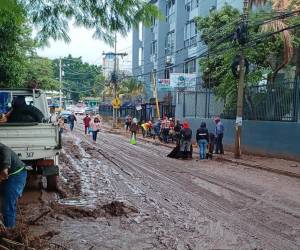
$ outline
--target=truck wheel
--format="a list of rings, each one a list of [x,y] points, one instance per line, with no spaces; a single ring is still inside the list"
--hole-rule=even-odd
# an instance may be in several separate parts
[[[47,190],[50,191],[57,191],[58,187],[58,177],[57,175],[53,175],[51,176],[47,176]]]

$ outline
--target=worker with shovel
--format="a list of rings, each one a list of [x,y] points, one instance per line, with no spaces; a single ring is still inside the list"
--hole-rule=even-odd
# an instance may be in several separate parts
[[[26,183],[27,173],[25,165],[19,158],[15,152],[5,145],[0,142],[0,187],[2,198],[2,209],[3,221],[6,228],[14,228],[16,225],[16,209],[17,201],[21,196],[23,192]]]

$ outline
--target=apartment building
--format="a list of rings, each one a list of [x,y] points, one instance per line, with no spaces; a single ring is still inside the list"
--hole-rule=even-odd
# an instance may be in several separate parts
[[[197,57],[206,52],[206,47],[200,40],[195,25],[194,18],[198,16],[207,16],[212,11],[220,9],[226,2],[242,10],[243,0],[154,0],[148,1],[156,5],[166,17],[161,20],[153,19],[151,27],[146,27],[141,24],[139,28],[133,31],[132,68],[133,75],[145,82],[146,96],[147,101],[153,96],[153,85],[151,79],[153,75],[156,77],[157,81],[167,82],[171,73],[193,73],[197,74],[198,83],[200,80],[199,67]],[[159,98],[162,99],[171,92],[168,88],[158,89]]]

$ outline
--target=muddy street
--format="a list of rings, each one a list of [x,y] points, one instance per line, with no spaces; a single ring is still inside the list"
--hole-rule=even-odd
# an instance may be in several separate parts
[[[56,194],[39,191],[26,192],[20,204],[23,222],[27,225],[31,245],[39,249],[300,249],[300,183],[298,179],[243,166],[239,166],[218,160],[206,161],[184,161],[167,158],[170,148],[139,141],[137,146],[130,145],[127,137],[102,131],[96,144],[79,129],[72,133],[68,132],[64,134],[61,158],[60,194]]]

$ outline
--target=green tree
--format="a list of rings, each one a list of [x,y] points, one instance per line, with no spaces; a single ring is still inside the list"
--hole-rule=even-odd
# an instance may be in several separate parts
[[[231,69],[231,64],[240,53],[238,44],[234,44],[232,35],[241,20],[241,15],[238,10],[228,5],[227,5],[218,12],[214,12],[207,17],[201,17],[197,19],[197,23],[203,42],[208,46],[210,57],[200,59],[200,67],[204,77],[204,84],[214,89],[217,96],[225,101],[225,106],[228,110],[236,106],[237,88],[237,80],[233,75]],[[263,80],[268,80],[269,83],[274,82],[279,70],[283,68],[282,61],[284,61],[284,41],[281,36],[276,35],[265,37],[266,31],[262,30],[258,24],[257,13],[251,15],[250,19],[249,34],[250,42],[245,47],[244,53],[252,69],[249,73],[246,80],[248,85],[256,84]],[[259,37],[262,38],[263,42],[257,43],[250,43]]]
[[[36,57],[32,57],[28,59],[25,69],[24,85],[26,86],[35,87],[47,90],[58,90],[59,88],[59,81],[55,78],[53,62],[49,59],[48,58]]]
[[[123,80],[119,86],[118,92],[119,94],[123,94],[130,95],[131,97],[143,95],[144,93],[144,84],[140,81],[137,80],[133,78],[128,78],[130,79]]]
[[[22,86],[23,82],[23,78],[25,73],[26,56],[31,53],[34,46],[34,44],[31,38],[31,31],[26,24],[26,18],[24,10],[14,2],[13,7],[9,8],[0,8],[0,87],[7,87]]]
[[[45,1],[19,0],[25,7],[32,23],[36,28],[38,32],[37,34],[40,41],[45,42],[50,38],[57,39],[64,39],[65,41],[69,41],[68,30],[70,21],[74,21],[77,26],[81,26],[94,30],[94,37],[103,39],[108,42],[112,43],[115,32],[126,34],[133,26],[137,26],[141,22],[149,26],[151,22],[151,16],[160,17],[162,16],[156,6],[149,1],[139,0],[106,0],[102,1],[82,0],[56,1]]]
[[[79,102],[80,98],[89,96],[94,97],[99,97],[104,87],[104,78],[101,66],[91,65],[87,63],[82,62],[81,57],[75,58],[70,55],[68,57],[62,58],[62,67],[63,75],[62,79],[64,92],[69,95],[71,99]],[[59,76],[59,59],[56,59],[52,62],[55,69],[55,75],[58,80]]]

